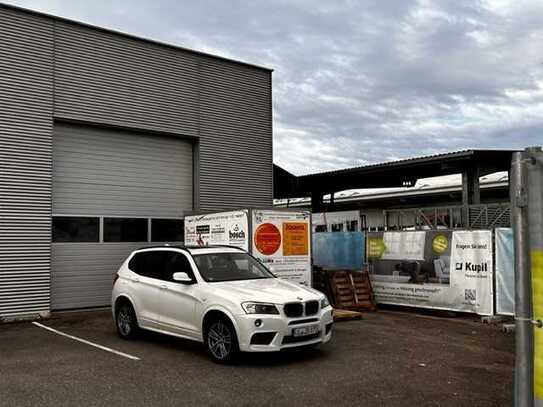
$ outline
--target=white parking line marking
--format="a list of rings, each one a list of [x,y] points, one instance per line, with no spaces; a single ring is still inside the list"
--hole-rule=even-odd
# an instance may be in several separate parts
[[[73,340],[78,341],[105,351],[119,355],[132,360],[140,360],[140,358],[132,355],[115,350],[95,343],[86,340],[72,335],[70,335],[52,328],[44,325],[37,322],[32,322],[34,325],[52,332],[65,337],[69,338]]]

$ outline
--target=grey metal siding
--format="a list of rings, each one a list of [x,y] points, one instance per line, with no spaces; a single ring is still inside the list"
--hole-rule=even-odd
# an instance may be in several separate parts
[[[53,83],[52,77],[53,34],[50,20],[16,12],[0,7],[0,318],[25,314],[32,314],[49,310],[50,270],[51,154]]]
[[[197,99],[198,95],[197,70],[198,60],[195,55],[121,36],[115,34],[64,22],[55,22],[55,117],[80,120],[95,123],[119,125],[135,128],[170,132],[188,136],[197,136],[198,124],[198,110]]]
[[[166,188],[161,182],[133,167],[132,159],[121,155],[121,149],[115,147],[119,166],[107,156],[103,140],[88,127],[83,135],[93,142],[85,144],[90,157],[78,157],[81,167],[74,167],[73,138],[67,137],[59,144],[55,154],[53,206],[57,214],[95,214],[176,216],[190,208],[211,210],[252,206],[263,207],[272,205],[271,71],[110,32],[0,4],[0,316],[45,311],[49,309],[51,247],[52,173],[53,120],[137,130],[144,134],[130,133],[130,140],[124,138],[127,149],[138,155],[144,151],[154,158],[155,147],[142,147],[138,142],[145,133],[166,133],[179,138],[178,151],[165,144],[169,154],[180,156],[183,166],[175,171],[167,155],[148,165],[158,168],[162,176],[179,177],[184,182],[178,190]],[[61,274],[67,267],[68,251],[61,252],[55,243],[54,269],[58,270],[59,286],[70,286]],[[99,171],[97,164],[107,167],[127,183],[117,191],[117,196],[111,193],[107,171]],[[109,282],[115,261],[112,257],[106,272]],[[158,188],[166,198],[158,203],[155,198]],[[115,142],[129,134],[117,130]],[[197,182],[185,182],[189,171]],[[59,133],[75,125],[61,125]],[[142,186],[153,184],[154,191]]]
[[[196,190],[200,195],[194,198],[200,209],[211,210],[251,206],[272,206],[272,130],[271,107],[271,75],[269,71],[134,39],[66,22],[56,22],[55,73],[55,117],[65,119],[168,132],[179,135],[199,137],[198,183]]]
[[[193,197],[192,172],[192,142],[176,137],[169,137],[55,122],[53,140],[53,215],[116,216],[136,217],[178,218],[192,209]],[[119,266],[132,250],[148,243],[53,243],[51,271],[52,275],[51,306],[53,310],[106,306],[110,304],[112,279]]]
[[[150,136],[126,131],[105,129],[78,125],[56,123],[53,138],[53,214],[60,214],[109,216],[113,215],[179,217],[192,209],[193,197],[192,175],[193,170],[191,142],[178,138],[154,135]]]
[[[246,207],[263,207],[272,206],[272,182],[273,164],[272,159],[271,76],[269,72],[248,67],[230,65],[218,60],[207,58],[201,62],[201,97],[200,108],[202,118],[200,122],[200,209],[211,210]]]
[[[108,306],[111,302],[111,292],[114,274],[131,251],[146,245],[141,243],[52,243],[52,268],[53,272],[51,300],[51,306],[53,310]]]

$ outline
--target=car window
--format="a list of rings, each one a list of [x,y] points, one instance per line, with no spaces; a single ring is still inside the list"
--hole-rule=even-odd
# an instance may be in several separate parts
[[[177,272],[183,272],[187,273],[189,277],[194,278],[191,265],[188,259],[184,254],[177,252],[169,251],[171,252],[167,252],[166,257],[164,271],[162,278],[167,281],[173,281],[173,274]]]
[[[145,253],[145,259],[144,266],[142,271],[142,275],[152,278],[158,279],[162,279],[167,260],[167,253],[163,251],[153,251]]]
[[[268,278],[274,278],[273,274],[269,271],[259,262],[248,254],[240,252],[234,253],[218,253],[195,255],[193,257],[202,277],[209,282],[214,282],[240,280]]]
[[[187,257],[182,253],[169,250],[152,250],[154,251],[140,252],[135,254],[129,262],[128,267],[130,270],[142,276],[167,281],[173,281],[173,273],[178,272],[183,272],[188,273],[189,277],[194,278],[191,265]]]
[[[143,253],[137,253],[132,256],[132,257],[129,262],[128,267],[130,270],[137,274],[141,274],[141,270],[143,261]]]

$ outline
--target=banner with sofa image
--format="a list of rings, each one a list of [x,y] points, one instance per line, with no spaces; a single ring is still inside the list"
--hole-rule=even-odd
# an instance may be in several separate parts
[[[367,258],[375,296],[378,303],[477,313],[481,315],[493,315],[493,255],[492,232],[488,230],[459,231],[443,230],[423,230],[421,231],[403,231],[369,232],[367,236]]]

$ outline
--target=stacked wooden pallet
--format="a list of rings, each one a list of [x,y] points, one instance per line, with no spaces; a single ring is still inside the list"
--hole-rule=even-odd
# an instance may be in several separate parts
[[[352,310],[375,310],[375,305],[371,284],[367,270],[361,271],[350,271],[346,270],[334,271],[320,270],[315,270],[314,277],[315,287],[327,294],[328,297],[334,308]]]
[[[355,311],[340,309],[334,309],[333,312],[334,321],[336,322],[343,321],[354,320],[358,320],[362,319],[362,313]]]

